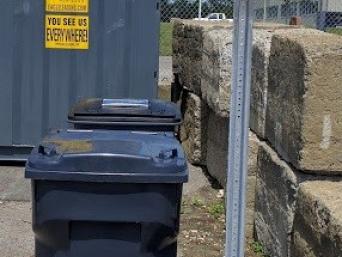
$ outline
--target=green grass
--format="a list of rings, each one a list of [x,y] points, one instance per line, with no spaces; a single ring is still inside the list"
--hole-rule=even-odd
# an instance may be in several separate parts
[[[160,30],[160,55],[163,56],[171,56],[172,54],[172,39],[173,25],[170,23],[161,23]]]
[[[339,35],[341,35],[342,37],[342,28],[331,28],[327,30],[327,32],[332,33]]]

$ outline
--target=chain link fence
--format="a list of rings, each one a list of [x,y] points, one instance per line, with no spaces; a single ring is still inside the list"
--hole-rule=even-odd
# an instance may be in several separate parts
[[[171,42],[172,26],[170,22],[172,18],[191,19],[206,18],[209,20],[222,17],[223,13],[227,19],[233,18],[233,8],[234,0],[161,0],[160,4],[161,10],[161,37],[160,41],[161,43],[160,48],[161,50],[159,79],[160,84],[169,83],[172,79],[172,61],[170,56],[172,51],[171,48]],[[217,16],[211,16],[209,15],[217,12]]]
[[[316,28],[325,31],[332,31],[341,29],[342,33],[342,0],[260,0],[256,1],[255,18],[260,21],[269,21],[289,24],[294,17],[297,17],[297,21],[308,27]]]
[[[289,23],[292,17],[296,16],[301,18],[302,23],[307,26],[316,28],[321,30],[325,30],[331,28],[342,27],[342,0],[255,0],[255,16],[257,20],[272,21],[283,23]],[[192,19],[202,17],[206,17],[212,13],[225,13],[227,18],[233,18],[233,8],[234,0],[161,0],[161,22],[169,22],[173,18]]]

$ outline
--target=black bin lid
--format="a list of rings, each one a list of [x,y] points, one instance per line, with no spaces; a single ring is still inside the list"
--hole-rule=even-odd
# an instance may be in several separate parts
[[[119,126],[123,125],[146,126],[175,126],[181,124],[181,114],[179,109],[176,104],[159,100],[133,99],[98,99],[90,99],[82,100],[75,105],[71,110],[68,116],[68,121],[73,124],[90,125],[112,125]]]
[[[182,183],[187,181],[188,177],[187,163],[181,146],[171,133],[161,132],[108,131],[104,130],[61,130],[50,133],[48,137],[37,147],[33,151],[28,160],[25,174],[27,178],[39,180],[77,181],[90,182],[141,183]]]

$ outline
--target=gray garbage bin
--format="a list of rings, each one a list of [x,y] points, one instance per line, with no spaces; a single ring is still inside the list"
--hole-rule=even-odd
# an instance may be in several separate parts
[[[32,179],[33,207],[33,226],[36,244],[36,257],[176,257],[177,249],[177,235],[179,228],[179,218],[183,183],[188,179],[187,165],[181,146],[171,133],[165,132],[116,131],[100,130],[61,130],[53,132],[37,147],[33,151],[26,165],[26,178]]]
[[[98,129],[121,130],[125,129],[130,130],[163,131],[175,131],[175,127],[181,123],[181,114],[179,109],[176,104],[159,100],[115,99],[85,99],[77,103],[70,111],[68,117],[68,121],[77,129]]]

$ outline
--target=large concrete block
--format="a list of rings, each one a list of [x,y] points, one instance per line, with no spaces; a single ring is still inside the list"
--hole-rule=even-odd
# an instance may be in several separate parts
[[[218,27],[224,27],[228,25],[229,21],[214,23],[216,22],[211,22],[188,20],[173,19],[174,26],[173,39],[173,72],[178,75],[179,81],[186,89],[195,93],[201,97],[201,85],[202,65],[203,41],[204,35],[209,31],[217,28]]]
[[[208,126],[207,149],[207,165],[208,171],[222,186],[226,186],[226,175],[227,163],[228,143],[229,119],[220,116],[210,109],[209,113]]]
[[[264,139],[265,137],[265,130],[266,116],[267,104],[268,82],[268,72],[269,60],[271,45],[271,41],[273,33],[272,31],[264,30],[255,30],[254,37],[254,41],[252,55],[252,69],[251,92],[251,103],[250,126],[251,130],[257,134],[260,137]]]
[[[273,36],[269,68],[269,79],[268,100],[266,124],[266,137],[282,157],[298,169],[306,172],[329,175],[342,174],[342,106],[341,102],[342,96],[342,90],[341,86],[342,76],[342,37],[314,30],[290,30],[279,31]]]
[[[180,20],[176,19],[171,21],[173,25],[172,44],[172,70],[173,74],[178,75],[180,71],[180,65],[181,57],[183,53],[181,42],[183,36],[184,30],[184,25]]]
[[[255,219],[257,239],[262,242],[268,254],[273,257],[288,257],[291,243],[291,234],[293,230],[293,222],[299,185],[301,179],[300,174],[292,170],[286,163],[279,159],[278,155],[264,142],[260,144],[258,156],[257,184],[256,189],[256,212]]]
[[[207,102],[210,108],[211,108],[219,115],[223,117],[228,117],[230,92],[231,88],[232,62],[233,57],[232,53],[233,31],[232,27],[224,28],[208,31],[203,39],[203,53],[202,62],[201,85],[202,96]]]
[[[232,46],[233,42],[233,26],[227,26],[225,27],[212,29],[207,31],[203,36],[203,47],[201,85],[202,98],[208,102],[209,107],[213,109],[217,114],[223,117],[228,117],[229,109],[229,102],[231,90],[233,54]],[[272,35],[275,31],[280,30],[296,29],[299,27],[292,27],[276,24],[256,24],[254,31],[253,44],[252,82],[251,109],[251,129],[261,137],[263,138],[265,133],[265,124],[267,97],[268,75],[268,67]]]
[[[217,179],[220,184],[225,187],[226,185],[227,164],[228,152],[228,130],[229,119],[218,115],[213,111],[211,109],[209,113],[207,151],[207,168],[210,175]],[[249,155],[248,166],[249,172],[247,180],[247,201],[246,224],[246,236],[249,240],[254,238],[254,222],[256,175],[257,163],[257,156],[259,140],[253,133],[250,133],[249,148]]]
[[[300,187],[298,197],[297,210],[294,223],[294,241],[292,253],[292,257],[319,257],[323,256],[336,257],[342,256],[342,197],[341,193],[342,189],[342,180],[333,182],[327,181],[312,181],[303,183]]]
[[[189,162],[195,165],[206,165],[207,145],[207,137],[208,115],[208,109],[206,104],[201,98],[194,94],[190,92],[183,92],[182,108],[183,118],[183,122],[180,128],[180,139],[188,158]]]

